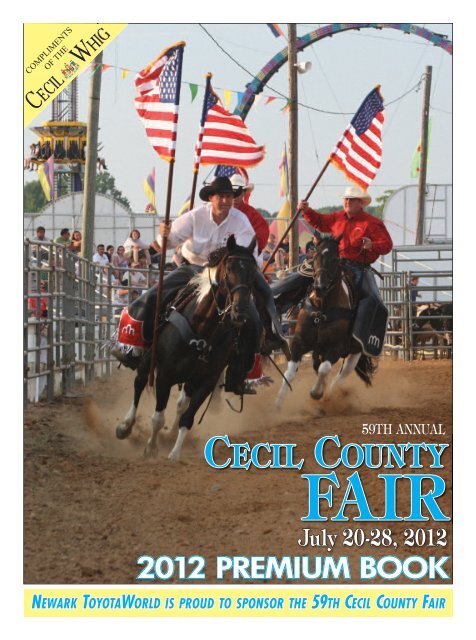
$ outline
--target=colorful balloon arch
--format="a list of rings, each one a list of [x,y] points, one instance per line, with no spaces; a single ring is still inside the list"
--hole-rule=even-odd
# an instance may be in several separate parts
[[[351,30],[358,30],[366,28],[372,28],[380,30],[386,28],[394,29],[423,38],[442,48],[452,56],[453,44],[446,36],[432,32],[422,27],[408,23],[332,23],[311,32],[297,39],[297,51],[301,51],[310,45],[326,37]],[[288,56],[287,46],[273,57],[259,72],[247,86],[246,91],[233,112],[245,119],[254,101],[256,95],[262,92],[267,83],[278,70],[287,62]]]

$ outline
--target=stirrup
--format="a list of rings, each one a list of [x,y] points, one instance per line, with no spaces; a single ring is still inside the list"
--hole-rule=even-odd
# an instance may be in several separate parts
[[[238,385],[237,389],[233,392],[237,395],[256,395],[257,393],[256,389],[248,382],[244,381],[242,385]]]
[[[246,381],[244,381],[234,384],[227,384],[223,385],[224,387],[224,391],[233,393],[238,396],[247,395],[256,395],[257,391]]]

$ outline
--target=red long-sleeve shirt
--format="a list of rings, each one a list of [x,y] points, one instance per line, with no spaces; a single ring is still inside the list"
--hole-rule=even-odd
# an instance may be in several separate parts
[[[388,254],[394,245],[383,222],[379,219],[363,211],[356,214],[349,218],[344,210],[329,214],[321,214],[309,208],[302,213],[307,222],[315,228],[323,232],[330,232],[335,237],[343,233],[339,246],[340,257],[364,264],[370,264],[376,261],[379,256]],[[372,242],[372,249],[364,251],[361,240],[365,237],[369,238]]]
[[[243,202],[237,207],[233,205],[246,215],[256,234],[258,249],[258,253],[260,254],[266,245],[269,237],[269,225],[260,213],[253,207],[247,203]]]

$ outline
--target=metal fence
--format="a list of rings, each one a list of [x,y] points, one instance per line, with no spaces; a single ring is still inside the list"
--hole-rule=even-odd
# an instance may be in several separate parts
[[[72,253],[60,245],[50,242],[38,243],[26,240],[24,246],[24,401],[38,401],[42,396],[51,401],[58,394],[65,396],[71,395],[77,382],[88,384],[95,377],[111,374],[116,361],[110,358],[105,347],[115,330],[122,308],[146,289],[153,285],[157,277],[156,269],[129,269],[129,284],[122,285],[123,274],[117,279],[113,269],[100,267]]]
[[[121,310],[143,291],[153,285],[159,275],[156,269],[129,269],[128,285],[120,284],[124,276],[109,268],[100,268],[52,242],[37,243],[25,239],[24,244],[24,402],[35,402],[42,398],[51,401],[57,395],[73,395],[75,384],[89,384],[93,378],[111,374],[117,362],[109,356],[106,346],[116,328]],[[447,332],[415,329],[416,305],[444,298],[449,303],[452,298],[452,275],[450,271],[438,272],[396,271],[384,273],[380,287],[383,299],[389,310],[388,328],[384,353],[408,360],[422,354],[427,357],[451,356],[451,345],[447,344],[442,348],[443,339],[447,340]],[[417,286],[410,284],[413,276],[422,278]],[[422,346],[417,338],[427,335],[429,340]]]
[[[443,314],[439,311],[445,305],[452,305],[452,273],[444,271],[422,272],[403,271],[384,274],[380,289],[381,294],[389,313],[384,354],[396,354],[406,360],[430,357],[435,358],[452,356],[452,330],[438,328],[438,323],[448,320],[452,322],[452,313]],[[417,317],[422,308],[426,310],[425,321]],[[425,284],[412,284],[413,278],[417,278]],[[442,298],[444,302],[437,302]]]

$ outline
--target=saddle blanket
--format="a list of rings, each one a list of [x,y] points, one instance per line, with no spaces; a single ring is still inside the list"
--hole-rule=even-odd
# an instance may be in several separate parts
[[[120,317],[117,340],[121,343],[126,345],[140,347],[144,347],[146,346],[143,334],[143,322],[135,319],[129,315],[127,307],[123,309]]]

